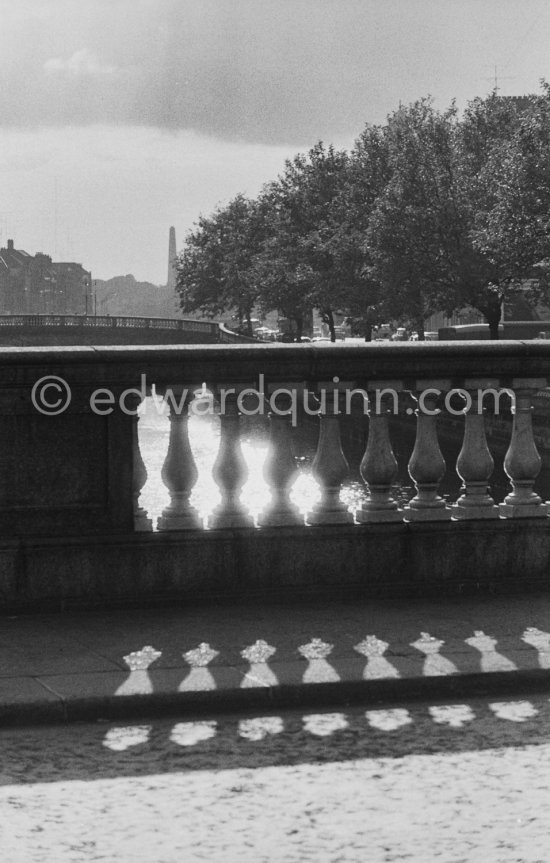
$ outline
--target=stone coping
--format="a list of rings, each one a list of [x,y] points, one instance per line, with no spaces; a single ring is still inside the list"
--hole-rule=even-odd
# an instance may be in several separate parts
[[[442,379],[457,387],[465,379],[477,378],[499,379],[502,386],[511,385],[514,377],[539,378],[550,374],[550,342],[537,341],[460,342],[459,341],[417,343],[367,343],[363,345],[327,344],[288,345],[284,344],[180,345],[116,346],[0,347],[0,387],[25,386],[45,369],[54,374],[71,374],[74,381],[91,384],[138,381],[143,373],[153,382],[193,381],[218,383],[228,381],[256,382],[261,373],[270,381],[329,381],[338,376],[341,382],[350,381],[403,380],[414,389],[417,380]]]

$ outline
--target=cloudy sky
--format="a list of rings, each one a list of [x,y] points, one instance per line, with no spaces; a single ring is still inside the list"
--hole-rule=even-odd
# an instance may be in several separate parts
[[[179,248],[196,219],[240,192],[252,195],[281,171],[285,158],[310,148],[319,139],[348,149],[366,122],[381,122],[399,104],[430,94],[439,108],[456,98],[459,105],[494,88],[495,66],[501,94],[536,92],[540,78],[550,79],[550,0],[15,0],[0,0],[0,246],[9,237],[29,252],[46,251],[58,259],[79,261],[99,279],[132,272],[139,280],[166,282],[168,229],[175,224]]]

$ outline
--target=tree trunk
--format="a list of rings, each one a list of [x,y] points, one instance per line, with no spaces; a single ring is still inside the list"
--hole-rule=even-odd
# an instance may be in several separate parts
[[[364,338],[365,342],[371,342],[372,340],[372,324],[367,322],[364,326]]]
[[[500,317],[500,309],[498,315],[494,314],[486,314],[486,319],[489,325],[490,340],[498,340],[500,337],[499,329]]]
[[[334,343],[336,340],[335,328],[333,312],[329,309],[323,314],[329,327],[330,337],[330,341]]]
[[[489,336],[491,340],[498,340],[500,337],[499,330],[499,326],[502,315],[502,294],[493,293],[482,306],[481,302],[478,306],[489,326]]]
[[[296,336],[296,340],[297,342],[301,342],[301,340],[303,332],[303,320],[302,316],[297,316],[295,319],[297,330]]]
[[[416,331],[418,335],[418,341],[425,341],[424,319],[419,317],[416,322]]]

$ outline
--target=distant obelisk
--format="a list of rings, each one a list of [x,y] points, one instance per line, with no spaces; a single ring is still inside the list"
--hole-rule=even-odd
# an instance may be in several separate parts
[[[167,287],[175,291],[176,283],[176,260],[177,256],[175,227],[171,226],[169,230],[168,270],[167,281]]]

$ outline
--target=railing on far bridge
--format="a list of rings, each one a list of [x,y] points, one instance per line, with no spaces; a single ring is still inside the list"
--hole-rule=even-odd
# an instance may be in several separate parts
[[[219,323],[219,341],[228,344],[236,344],[257,343],[258,340],[252,337],[246,336],[235,332],[226,327],[223,323]]]
[[[186,318],[139,317],[135,316],[30,314],[13,314],[11,315],[0,315],[0,329],[5,328],[22,331],[31,329],[46,330],[58,329],[65,330],[83,329],[88,330],[116,330],[125,331],[130,330],[175,331],[181,334],[188,333],[195,336],[202,335],[202,341],[212,343],[249,343],[257,340],[233,332],[219,322]]]
[[[115,328],[124,329],[129,328],[152,329],[186,330],[207,333],[215,337],[219,329],[219,323],[197,320],[148,317],[97,315],[99,316],[83,315],[26,314],[13,315],[0,315],[0,327],[64,327]]]

